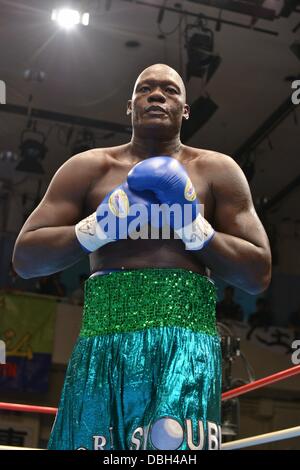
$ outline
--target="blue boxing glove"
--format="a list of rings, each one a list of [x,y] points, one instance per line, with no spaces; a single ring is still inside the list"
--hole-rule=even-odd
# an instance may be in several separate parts
[[[135,192],[129,188],[127,182],[125,182],[107,194],[94,213],[77,223],[75,227],[75,233],[78,240],[83,249],[89,253],[95,251],[108,243],[123,239],[131,238],[135,239],[140,237],[141,228],[149,223],[151,215],[151,204],[156,204],[160,203],[150,191],[143,191]]]
[[[129,173],[127,179],[129,187],[135,191],[151,190],[156,195],[161,204],[166,204],[169,208],[169,222],[174,231],[183,241],[187,250],[200,250],[213,238],[215,231],[208,222],[202,215],[200,211],[200,203],[196,195],[195,189],[183,166],[176,159],[166,156],[151,157],[135,165]]]

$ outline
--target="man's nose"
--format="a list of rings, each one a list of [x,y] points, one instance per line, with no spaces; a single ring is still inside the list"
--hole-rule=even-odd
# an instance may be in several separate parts
[[[166,99],[164,95],[160,89],[156,89],[152,91],[152,92],[148,97],[148,102],[158,102],[163,103],[167,100]]]

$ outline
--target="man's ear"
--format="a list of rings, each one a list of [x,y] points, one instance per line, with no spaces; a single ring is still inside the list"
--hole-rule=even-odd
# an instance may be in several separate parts
[[[129,115],[132,113],[132,100],[128,100],[127,105],[127,109],[126,114]]]
[[[184,107],[183,118],[187,120],[189,119],[190,112],[190,108],[188,104],[185,104]]]

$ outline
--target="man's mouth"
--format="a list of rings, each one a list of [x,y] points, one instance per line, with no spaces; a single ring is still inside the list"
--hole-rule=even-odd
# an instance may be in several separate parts
[[[163,108],[159,106],[155,105],[157,106],[151,105],[153,106],[146,107],[145,110],[147,113],[166,114],[167,114],[167,111]]]

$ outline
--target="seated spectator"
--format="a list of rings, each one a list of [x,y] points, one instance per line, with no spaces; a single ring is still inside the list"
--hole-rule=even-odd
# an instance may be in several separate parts
[[[4,285],[4,289],[6,290],[25,291],[29,292],[33,290],[33,284],[32,280],[28,279],[23,279],[18,275],[14,269],[14,268],[11,262],[6,281]]]
[[[216,311],[217,321],[227,320],[227,319],[239,321],[243,321],[243,311],[240,305],[234,301],[234,293],[235,291],[233,286],[227,286],[224,290],[224,296],[223,300],[217,303]]]
[[[264,298],[259,298],[256,302],[256,311],[249,316],[248,322],[251,327],[267,327],[272,325],[272,313],[269,308],[267,300]]]
[[[36,293],[42,294],[45,295],[49,295],[59,297],[65,297],[66,295],[66,289],[63,283],[61,282],[60,277],[60,273],[57,273],[50,276],[43,277],[38,279],[36,286]]]
[[[84,285],[86,280],[88,276],[85,274],[81,274],[79,277],[79,284],[78,288],[73,291],[70,296],[70,302],[75,305],[83,305],[84,303]]]

